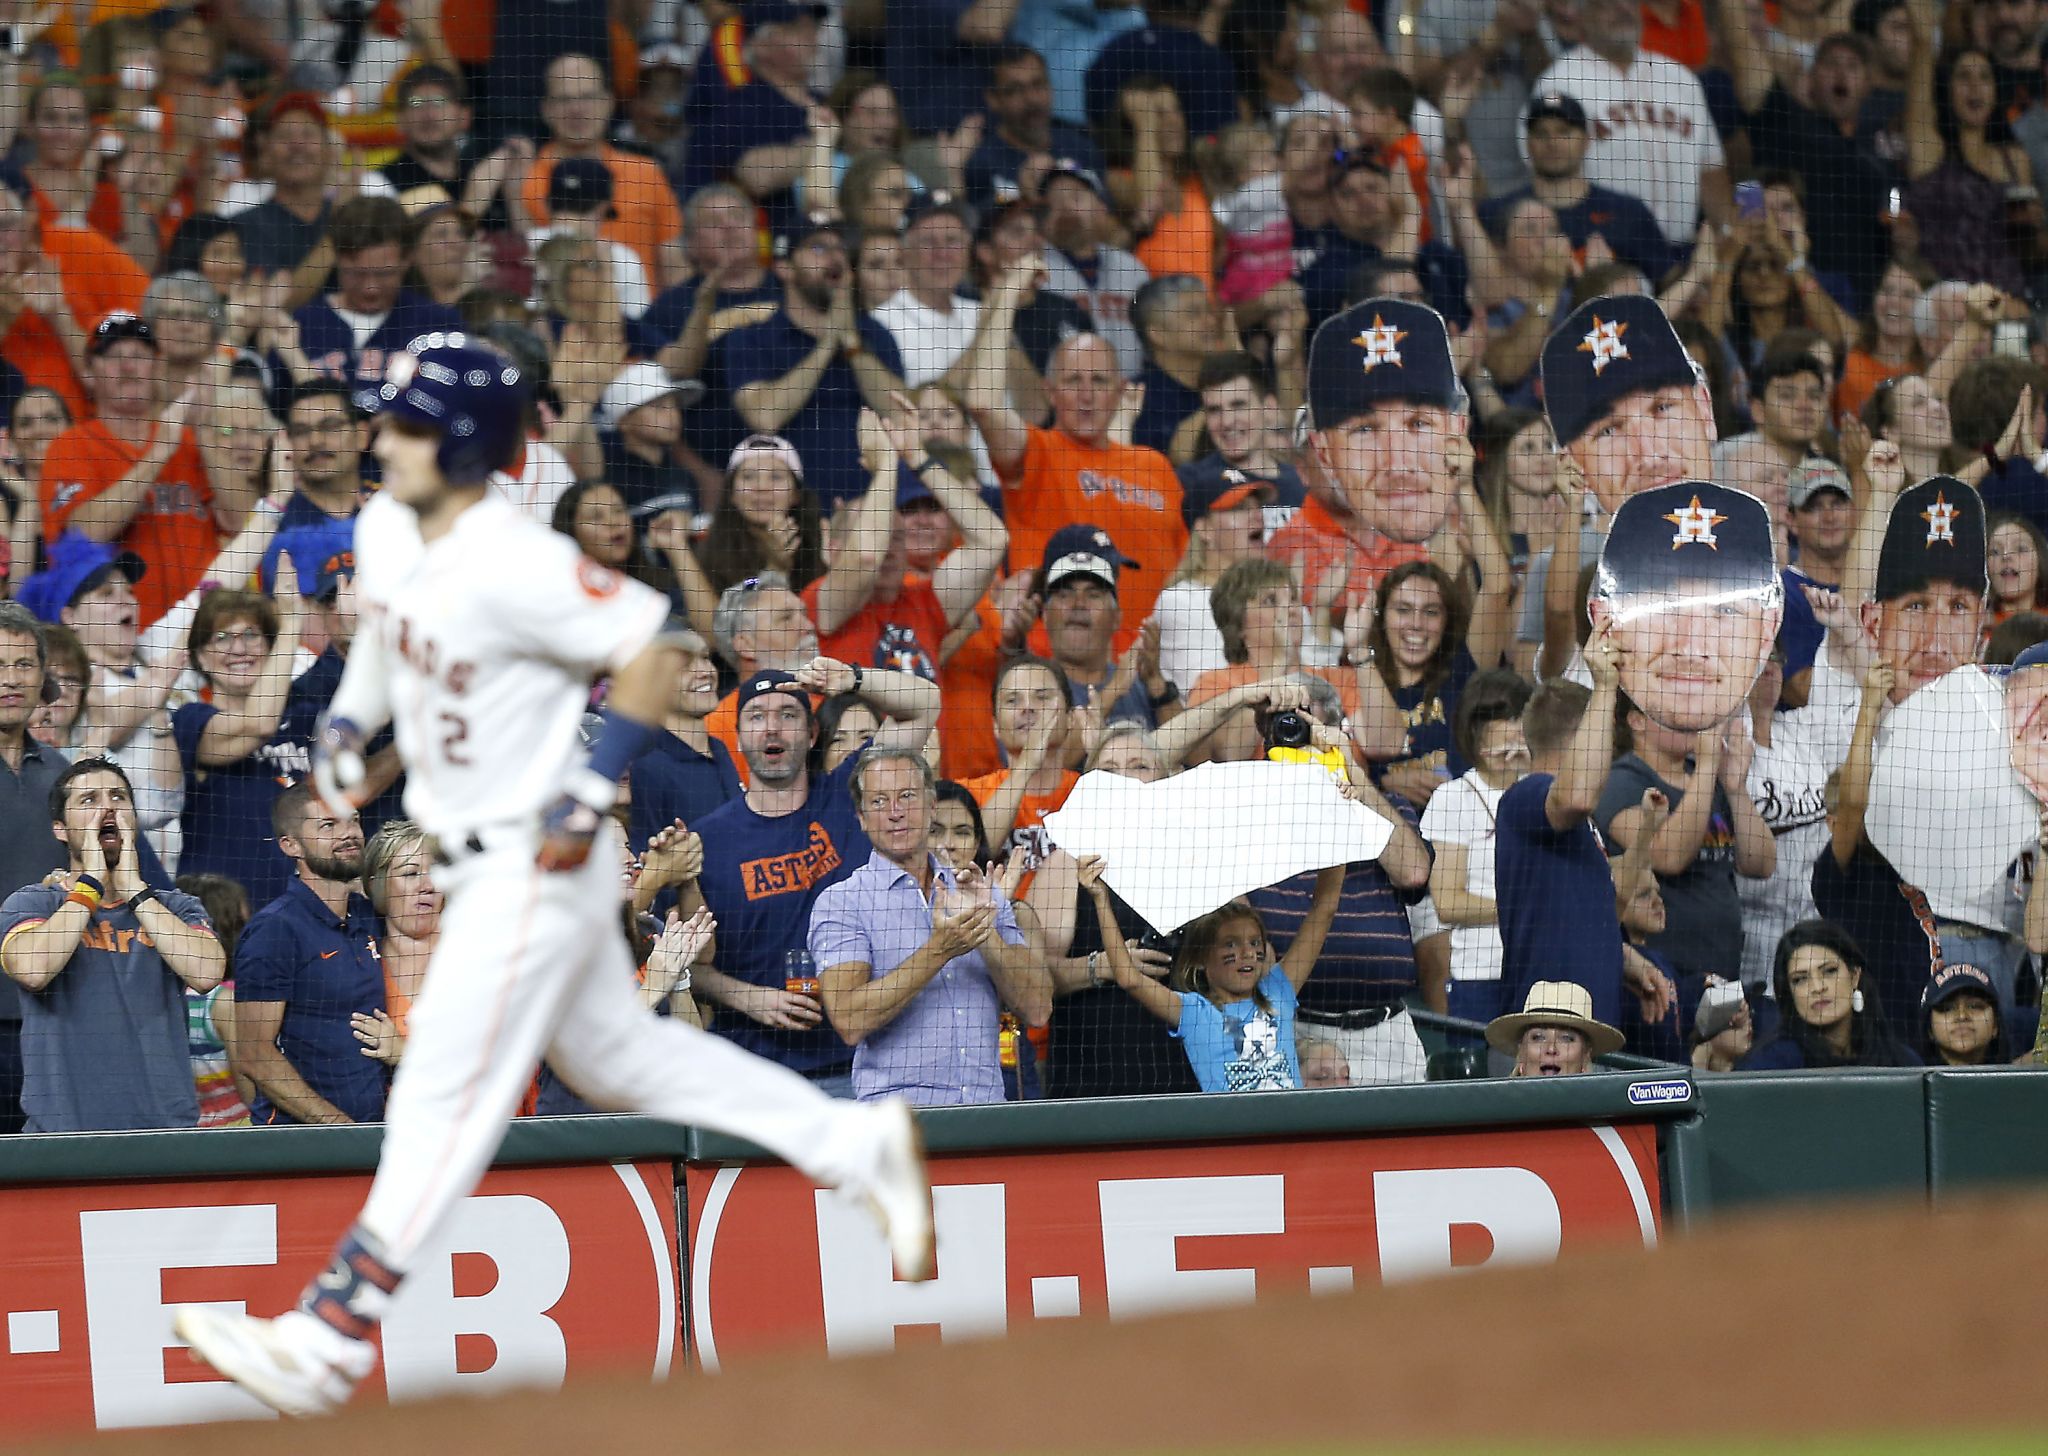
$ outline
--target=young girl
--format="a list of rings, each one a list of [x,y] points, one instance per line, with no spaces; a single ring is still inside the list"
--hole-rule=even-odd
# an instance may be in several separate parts
[[[2009,1064],[2012,1058],[1992,977],[1972,964],[1946,965],[1932,974],[1922,996],[1922,1054],[1927,1064],[1936,1067],[1999,1066]]]
[[[1262,917],[1248,905],[1238,901],[1201,917],[1187,927],[1167,985],[1152,980],[1139,968],[1117,927],[1100,857],[1086,856],[1077,861],[1078,880],[1094,902],[1107,960],[1119,984],[1179,1036],[1203,1092],[1302,1089],[1294,1028],[1297,993],[1313,969],[1338,908],[1345,872],[1344,865],[1329,866],[1318,875],[1311,908],[1284,959],[1271,960]]]
[[[2044,574],[2044,562],[2048,562],[2048,544],[2039,528],[2023,516],[2001,512],[1990,515],[1988,522],[1989,575],[1992,598],[1989,625],[1995,625],[2019,613],[2039,611],[2048,606],[2048,574]]]
[[[1279,151],[1272,131],[1260,122],[1242,121],[1225,128],[1215,144],[1213,166],[1218,197],[1213,209],[1224,238],[1224,258],[1217,296],[1222,303],[1234,305],[1258,298],[1293,274],[1293,230],[1286,199],[1282,196]]]

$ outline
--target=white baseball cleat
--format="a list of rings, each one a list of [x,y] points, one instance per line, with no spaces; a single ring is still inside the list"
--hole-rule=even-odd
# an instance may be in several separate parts
[[[933,1277],[935,1257],[933,1216],[923,1140],[910,1105],[901,1099],[890,1099],[877,1105],[877,1115],[883,1119],[875,1171],[867,1186],[868,1204],[887,1238],[898,1279],[915,1282]]]
[[[176,1313],[174,1330],[190,1346],[194,1360],[201,1360],[283,1415],[308,1418],[333,1413],[346,1404],[356,1384],[374,1365],[374,1349],[365,1342],[350,1340],[320,1324],[313,1315],[295,1309],[275,1319],[263,1319],[203,1306],[185,1306]]]

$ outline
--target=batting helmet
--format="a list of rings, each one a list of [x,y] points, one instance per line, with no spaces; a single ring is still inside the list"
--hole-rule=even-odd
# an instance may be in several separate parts
[[[443,476],[453,484],[476,484],[486,481],[493,472],[509,468],[521,446],[527,385],[521,370],[508,357],[457,332],[435,332],[414,338],[404,352],[393,355],[372,401],[377,412],[416,422],[443,434],[436,461]]]

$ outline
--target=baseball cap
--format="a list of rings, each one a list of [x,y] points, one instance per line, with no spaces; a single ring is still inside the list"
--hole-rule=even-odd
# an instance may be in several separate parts
[[[973,235],[974,243],[988,242],[1000,226],[1014,215],[1023,214],[1035,217],[1037,213],[1037,205],[1019,196],[1013,196],[1006,198],[998,198],[980,213]]]
[[[2018,654],[2011,665],[2010,673],[2015,674],[2023,669],[2039,666],[2048,666],[2048,641],[2043,641],[2029,646]]]
[[[1075,159],[1062,157],[1055,159],[1041,181],[1040,192],[1042,196],[1051,183],[1062,178],[1078,182],[1107,202],[1107,193],[1100,177],[1092,170]]]
[[[811,696],[794,674],[779,669],[764,669],[742,681],[736,692],[735,713],[743,712],[747,705],[756,698],[773,693],[785,693],[798,700],[808,714],[811,710]]]
[[[1272,482],[1253,476],[1237,467],[1227,465],[1220,457],[1213,456],[1185,467],[1180,473],[1182,489],[1182,513],[1184,521],[1190,528],[1209,514],[1234,508],[1248,499],[1256,499],[1263,505],[1272,505],[1278,494]]]
[[[355,560],[353,552],[354,521],[349,519],[292,528],[278,534],[281,553],[290,558],[301,596],[319,602],[331,602],[337,594],[340,580],[355,576]]]
[[[745,26],[750,31],[765,26],[797,23],[804,20],[823,21],[829,13],[828,7],[821,3],[797,3],[793,0],[753,0],[744,7]]]
[[[133,551],[116,552],[78,530],[65,531],[48,549],[46,568],[21,581],[16,599],[43,622],[59,623],[62,610],[69,606],[109,570],[119,570],[133,584],[146,573],[146,562]]]
[[[156,352],[158,346],[152,327],[138,315],[126,310],[112,310],[102,315],[95,325],[87,346],[88,357],[96,357],[118,342],[132,340],[143,343]]]
[[[266,129],[274,127],[286,116],[294,112],[300,112],[312,118],[324,129],[329,125],[329,114],[323,103],[312,91],[298,90],[282,94],[274,100],[263,114],[263,124]]]
[[[1985,971],[1967,962],[1941,966],[1930,974],[1921,997],[1922,1013],[1928,1012],[1961,994],[1975,993],[1998,1005],[1999,997],[1995,983]]]
[[[576,214],[586,214],[611,206],[614,195],[614,178],[610,168],[600,159],[593,157],[572,157],[557,161],[549,178],[547,204],[550,212],[564,211]]]
[[[800,484],[804,478],[801,458],[793,445],[781,436],[755,434],[745,438],[731,451],[726,468],[728,474],[736,470],[749,454],[764,453],[781,462],[793,473]]]
[[[1788,494],[1790,509],[1803,509],[1821,492],[1831,490],[1853,502],[1853,495],[1847,475],[1836,462],[1814,455],[1801,462],[1790,474]]]
[[[1315,429],[1330,430],[1386,401],[1399,401],[1458,409],[1465,396],[1451,355],[1448,331],[1442,316],[1426,305],[1386,297],[1367,299],[1327,319],[1317,330],[1311,348],[1308,370],[1309,403]]]
[[[949,216],[958,220],[971,236],[975,233],[977,219],[974,209],[950,192],[942,189],[916,196],[907,208],[903,231],[907,233],[929,218],[936,216]]]
[[[1548,119],[1561,120],[1581,131],[1589,131],[1589,121],[1583,106],[1574,96],[1558,91],[1545,91],[1533,94],[1525,111],[1525,124],[1532,125],[1539,120]]]
[[[1573,311],[1547,339],[1541,351],[1541,384],[1545,409],[1560,446],[1571,444],[1626,396],[1698,382],[1693,364],[1669,319],[1655,299],[1636,295],[1610,295],[1590,300]]]
[[[830,233],[845,243],[847,234],[838,219],[826,214],[812,214],[800,218],[775,237],[774,254],[777,259],[786,259],[792,256],[813,237],[823,233]]]
[[[1951,475],[1934,476],[1902,492],[1892,509],[1881,546],[1874,596],[1880,602],[1893,600],[1936,581],[1954,584],[1982,596],[1988,591],[1986,522],[1983,502],[1975,489]]]
[[[1077,575],[1091,576],[1116,591],[1121,567],[1139,565],[1119,550],[1108,532],[1098,525],[1075,523],[1063,527],[1050,538],[1044,552],[1042,589],[1048,590],[1058,582]]]
[[[1773,595],[1781,591],[1768,509],[1752,495],[1704,481],[1684,481],[1637,493],[1617,508],[1599,562],[1595,593],[1602,596],[1662,591],[1686,581],[1707,581],[1728,588]]]
[[[597,405],[601,425],[614,428],[632,411],[666,396],[675,396],[679,408],[688,408],[703,398],[706,389],[700,381],[692,379],[672,379],[663,367],[651,361],[641,361],[627,365],[604,390]]]

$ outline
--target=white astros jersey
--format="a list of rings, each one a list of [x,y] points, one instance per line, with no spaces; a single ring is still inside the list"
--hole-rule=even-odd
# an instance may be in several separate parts
[[[488,493],[435,542],[423,544],[413,511],[383,493],[372,498],[359,515],[355,540],[358,639],[371,638],[387,676],[394,734],[408,776],[404,798],[408,816],[449,842],[489,825],[530,825],[565,789],[568,772],[581,758],[578,729],[595,675],[622,665],[657,635],[669,614],[664,596],[589,559],[566,537],[532,520],[496,493]]]

